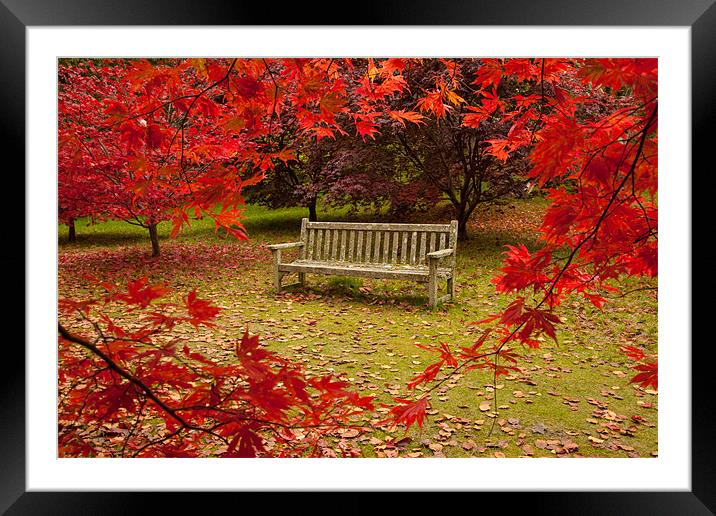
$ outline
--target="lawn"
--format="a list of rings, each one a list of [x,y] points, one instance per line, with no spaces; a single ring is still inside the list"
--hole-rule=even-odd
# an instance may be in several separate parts
[[[59,226],[59,296],[80,297],[91,287],[81,275],[90,271],[101,279],[118,281],[145,275],[184,293],[191,290],[223,307],[217,328],[186,333],[193,347],[218,359],[231,360],[235,340],[246,330],[260,334],[264,345],[302,363],[310,371],[340,374],[358,388],[389,404],[392,396],[408,396],[404,385],[435,358],[415,345],[443,342],[456,346],[472,344],[481,328],[470,324],[508,305],[510,298],[496,293],[490,281],[500,266],[504,245],[522,242],[532,249],[536,246],[536,229],[546,202],[538,198],[478,209],[470,225],[471,239],[458,244],[456,300],[433,311],[427,310],[425,289],[418,283],[308,276],[306,289],[290,288],[276,296],[271,290],[271,256],[264,244],[297,240],[303,209],[269,210],[259,206],[247,205],[245,224],[251,241],[226,240],[214,234],[209,221],[198,221],[176,239],[168,239],[169,223],[160,224],[162,257],[151,259],[147,231],[118,221],[94,224],[77,223],[78,242],[67,242],[67,227]],[[633,373],[619,347],[633,344],[657,352],[657,304],[654,281],[629,279],[623,290],[635,292],[611,300],[601,311],[579,298],[571,299],[560,309],[564,324],[559,327],[557,342],[545,340],[539,349],[523,349],[520,372],[501,378],[495,386],[489,373],[475,370],[432,395],[430,417],[422,428],[348,432],[334,437],[362,450],[363,456],[460,457],[472,456],[597,457],[649,457],[657,454],[657,393],[628,383]],[[370,216],[323,210],[318,213],[323,220],[376,220]],[[448,211],[439,208],[420,218],[424,223],[449,221]],[[369,427],[385,417],[386,408],[380,408],[365,422]],[[328,441],[323,452],[329,457],[338,450]]]

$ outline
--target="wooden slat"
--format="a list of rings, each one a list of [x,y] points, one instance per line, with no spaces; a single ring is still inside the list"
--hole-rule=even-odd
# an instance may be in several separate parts
[[[408,234],[407,230],[402,232],[402,237],[401,254],[400,263],[404,263],[403,264],[407,263],[407,256],[408,252],[407,248],[408,238]]]
[[[314,255],[315,237],[316,230],[310,229],[308,231],[308,241],[307,258],[310,259],[314,259]]]
[[[372,231],[366,231],[365,241],[364,256],[362,262],[368,263],[371,261],[371,257]]]
[[[415,265],[416,261],[417,241],[417,232],[413,231],[411,236],[410,251],[410,263],[411,265]]]
[[[453,249],[453,253],[450,258],[449,263],[454,272],[456,266],[457,242],[457,237],[458,223],[454,219],[451,223],[451,228],[449,236],[449,243],[448,241],[449,248]]]
[[[383,250],[382,263],[385,264],[391,263],[390,260],[390,251],[389,247],[390,237],[393,232],[385,231],[383,235],[384,240],[383,245]]]
[[[324,233],[324,240],[322,254],[322,259],[325,260],[329,260],[330,258],[330,235],[331,231],[329,230],[325,230]]]
[[[340,250],[339,261],[345,261],[347,248],[346,247],[347,236],[348,230],[341,230],[340,233]]]
[[[355,262],[359,262],[359,264],[362,260],[363,252],[364,247],[363,246],[364,231],[358,231],[358,238],[357,242],[355,258]]]
[[[331,252],[330,257],[331,261],[336,261],[337,259],[338,246],[339,234],[338,234],[340,230],[336,229],[332,231],[331,248]]]
[[[322,258],[322,250],[323,234],[324,230],[319,229],[317,230],[316,231],[316,245],[314,255],[314,259],[318,260]]]
[[[380,263],[381,236],[382,236],[380,231],[376,231],[374,234],[374,246],[372,262],[375,263]]]
[[[356,232],[352,230],[349,230],[348,250],[348,254],[347,261],[352,263],[353,259],[355,243],[355,234]]]
[[[440,247],[436,250],[441,250],[447,248],[445,247],[446,241],[446,234],[444,233],[440,233]]]
[[[421,231],[420,236],[420,240],[419,263],[424,265],[425,261],[426,248],[427,238],[427,233]]]
[[[399,233],[397,232],[392,232],[392,237],[393,239],[392,246],[391,263],[396,264],[398,263],[398,253],[399,237]]]
[[[436,240],[436,235],[435,233],[431,233],[430,236],[430,241],[429,245],[428,252],[432,252],[436,250],[435,248]]]
[[[300,259],[306,259],[307,249],[306,250],[308,238],[307,237],[307,232],[308,232],[307,228],[308,218],[302,218],[301,228],[300,233],[300,239],[305,245],[300,249],[300,253],[299,255]]]

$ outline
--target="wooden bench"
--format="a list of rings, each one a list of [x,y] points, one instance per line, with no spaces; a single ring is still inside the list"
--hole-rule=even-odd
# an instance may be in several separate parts
[[[418,281],[427,285],[429,308],[435,308],[439,302],[454,299],[455,287],[454,283],[458,224],[456,220],[448,224],[399,224],[377,223],[311,222],[304,218],[301,225],[300,241],[266,246],[273,252],[275,292],[281,292],[282,277],[290,273],[298,273],[298,284],[305,285],[305,274],[318,274]],[[282,251],[290,248],[300,248],[300,258],[290,263],[282,263]],[[438,280],[447,281],[447,295],[438,298]]]

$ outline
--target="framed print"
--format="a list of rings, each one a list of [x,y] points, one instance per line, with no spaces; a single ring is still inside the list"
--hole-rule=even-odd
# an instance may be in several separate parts
[[[0,16],[3,38],[2,54],[3,144],[7,156],[20,156],[25,181],[14,181],[25,193],[24,209],[7,210],[13,220],[22,210],[24,223],[14,220],[8,226],[8,248],[16,241],[17,251],[6,251],[7,298],[14,302],[25,291],[25,351],[8,345],[0,414],[6,423],[0,441],[0,510],[13,514],[81,512],[119,514],[153,496],[185,512],[205,506],[207,492],[221,491],[221,499],[233,491],[293,492],[274,500],[289,507],[310,491],[342,492],[338,502],[361,514],[372,509],[367,492],[396,491],[466,492],[474,504],[488,493],[498,502],[509,497],[510,508],[548,513],[711,514],[716,510],[714,455],[710,445],[714,406],[708,382],[711,365],[704,342],[693,346],[693,324],[710,304],[693,297],[691,274],[709,269],[695,266],[707,253],[691,253],[691,238],[710,234],[693,232],[693,208],[709,202],[697,203],[693,193],[710,194],[701,177],[708,174],[709,130],[715,123],[713,93],[716,89],[716,11],[712,0],[677,2],[533,2],[522,0],[505,5],[416,2],[407,8],[396,3],[366,4],[347,20],[329,19],[330,6],[296,5],[275,10],[268,19],[264,6],[223,2],[114,2],[1,0]],[[57,393],[56,321],[57,283],[57,93],[58,59],[84,57],[198,57],[454,57],[638,57],[659,59],[659,159],[663,209],[658,334],[659,338],[658,451],[653,457],[548,459],[500,458],[499,452],[486,461],[470,458],[238,459],[135,458],[57,458],[56,399],[49,395],[48,385]],[[383,249],[376,245],[375,256],[390,259],[387,229]],[[196,496],[167,493],[148,495],[147,491],[194,491]],[[217,73],[205,65],[207,78],[222,80]],[[693,190],[695,168],[705,168]],[[19,269],[25,270],[24,287],[19,284]],[[276,272],[280,288],[280,250]],[[393,256],[400,249],[394,237]]]

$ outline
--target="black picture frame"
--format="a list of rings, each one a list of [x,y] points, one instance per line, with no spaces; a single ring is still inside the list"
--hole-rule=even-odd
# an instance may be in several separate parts
[[[25,119],[25,31],[28,26],[139,25],[369,25],[640,26],[687,26],[691,28],[692,110],[692,170],[704,170],[699,176],[699,189],[692,188],[695,174],[691,172],[692,206],[708,205],[707,195],[714,191],[704,180],[715,174],[710,159],[713,129],[716,122],[716,0],[514,0],[507,3],[480,0],[443,2],[416,0],[409,2],[364,2],[348,6],[355,11],[350,17],[339,18],[337,9],[327,2],[296,3],[271,11],[268,19],[266,4],[207,0],[198,1],[184,0],[0,0],[0,106],[0,140],[5,156],[17,158],[15,167],[4,171],[18,181],[16,188],[26,193],[21,171],[24,165]],[[561,514],[715,514],[716,502],[714,447],[711,443],[715,405],[709,381],[713,374],[708,354],[709,338],[691,349],[692,365],[692,490],[687,492],[574,492],[470,493],[470,502],[486,509],[485,498],[495,498],[498,511]],[[114,514],[143,513],[147,499],[159,500],[165,512],[189,513],[201,510],[213,510],[232,496],[246,497],[248,493],[228,494],[213,493],[209,506],[205,496],[183,493],[25,492],[25,361],[23,349],[6,331],[0,385],[0,512],[10,515],[31,514]],[[0,254],[6,299],[10,298],[15,309],[33,310],[24,304],[24,285],[16,271],[25,270],[25,225],[14,223],[3,232],[18,252]],[[339,512],[365,514],[378,508],[394,510],[405,501],[392,498],[372,498],[356,492],[344,494]],[[297,511],[307,493],[292,493],[289,497],[271,493],[271,502]],[[699,302],[692,288],[692,322],[708,320],[711,303]],[[713,264],[707,253],[692,253],[692,271],[707,271]],[[312,512],[335,511],[335,501],[326,501]],[[427,496],[414,492],[412,502],[423,503]],[[445,500],[444,511],[458,510],[454,503]],[[686,353],[695,339],[691,334],[683,345]],[[9,206],[18,217],[25,206]],[[14,319],[7,316],[4,329],[11,329]],[[22,203],[25,195],[14,195],[15,203]],[[694,208],[692,215],[693,224],[700,223]],[[700,281],[701,292],[711,285]],[[702,195],[699,203],[693,194]],[[692,227],[692,237],[699,233]]]

